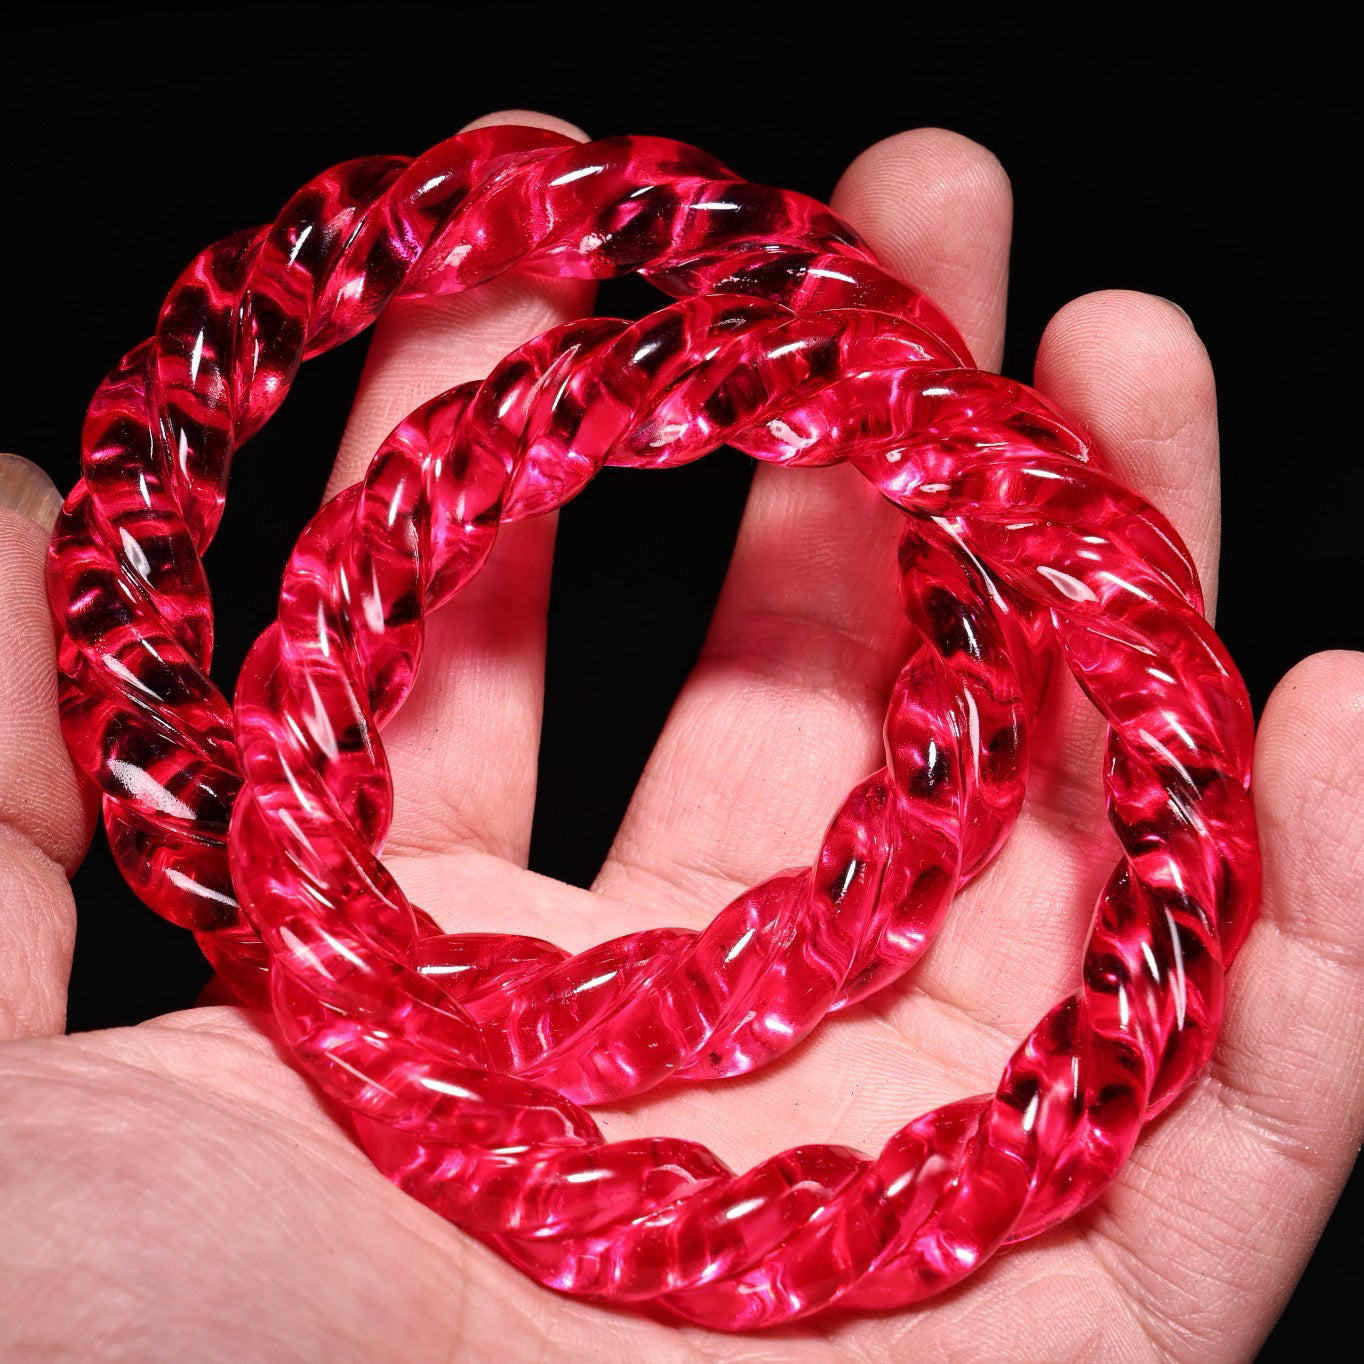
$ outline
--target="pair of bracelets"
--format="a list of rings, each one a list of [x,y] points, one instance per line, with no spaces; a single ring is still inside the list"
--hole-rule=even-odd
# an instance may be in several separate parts
[[[640,137],[579,144],[541,130],[493,127],[454,138],[414,161],[374,157],[328,170],[297,193],[271,225],[211,245],[183,273],[163,305],[155,335],[127,355],[92,400],[83,438],[83,472],[55,531],[48,582],[58,624],[63,727],[77,764],[103,788],[105,825],[120,869],[148,905],[189,929],[243,1001],[266,1004],[301,1069],[351,1113],[357,1135],[381,1171],[547,1285],[602,1300],[651,1301],[684,1318],[731,1329],[781,1322],[830,1306],[881,1307],[913,1302],[958,1281],[1002,1244],[1050,1228],[1103,1191],[1146,1123],[1185,1088],[1208,1058],[1221,1016],[1224,975],[1256,908],[1258,861],[1248,792],[1251,718],[1243,684],[1205,619],[1192,560],[1161,513],[1107,475],[1086,436],[1026,386],[976,370],[952,326],[921,294],[885,273],[851,230],[815,201],[746,182],[692,147]],[[912,640],[887,706],[885,763],[842,802],[809,869],[782,873],[738,897],[701,933],[652,928],[577,954],[515,934],[446,934],[405,896],[378,859],[394,801],[379,730],[412,689],[427,617],[478,573],[501,524],[553,511],[607,464],[666,469],[724,445],[791,467],[849,462],[905,514],[899,561]],[[1104,790],[1122,856],[1099,898],[1076,992],[1052,1009],[1014,1053],[995,1093],[939,1108],[902,1128],[874,1160],[842,1147],[798,1146],[737,1176],[700,1144],[670,1138],[606,1144],[584,1105],[638,1093],[665,1080],[716,1079],[752,1070],[787,1051],[825,1016],[893,982],[920,956],[962,884],[998,851],[1025,799],[1030,739],[1052,655],[1060,654],[1110,727]],[[473,287],[509,269],[596,279],[636,270],[679,300],[634,324],[596,317],[563,325],[515,350],[489,376],[423,403],[388,436],[362,482],[331,501],[306,529],[285,571],[278,618],[246,660],[233,709],[208,679],[213,623],[201,557],[220,522],[232,453],[275,412],[301,361],[358,334],[394,295],[433,296]]]

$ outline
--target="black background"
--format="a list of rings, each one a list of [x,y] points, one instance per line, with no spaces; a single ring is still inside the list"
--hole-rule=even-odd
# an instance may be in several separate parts
[[[1219,628],[1245,673],[1257,710],[1288,666],[1313,650],[1364,644],[1358,613],[1360,474],[1347,414],[1346,314],[1356,306],[1355,223],[1340,201],[1358,172],[1346,129],[1347,80],[1316,41],[1269,30],[1209,41],[1153,23],[1084,34],[1005,20],[893,20],[839,6],[816,18],[769,7],[744,25],[724,11],[547,16],[508,4],[472,19],[458,7],[221,7],[215,15],[46,5],[13,19],[0,63],[5,169],[0,235],[6,336],[0,445],[40,461],[64,490],[76,479],[78,429],[86,400],[115,358],[151,331],[158,302],[181,265],[210,240],[269,218],[296,186],[329,163],[373,152],[418,153],[493,108],[537,108],[575,121],[593,135],[647,131],[697,143],[749,177],[827,198],[842,167],[871,141],[928,123],[967,133],[997,152],[1015,183],[1016,221],[1006,372],[1025,378],[1045,320],[1072,295],[1115,286],[1161,293],[1186,307],[1214,357],[1222,407],[1225,525]],[[531,860],[538,870],[583,883],[596,869],[671,699],[694,657],[737,524],[748,468],[724,453],[661,479],[608,471],[563,517],[556,569],[541,796]],[[239,461],[224,529],[209,558],[221,635],[215,673],[226,686],[252,637],[268,621],[279,568],[321,489],[363,354],[363,340],[309,365],[285,409]],[[156,920],[123,890],[99,842],[76,882],[82,910],[70,1012],[75,1029],[131,1022],[192,1001],[204,974],[190,939]],[[1350,1232],[1360,1226],[1360,1191],[1352,1186],[1262,1359],[1297,1357],[1329,1342],[1355,1284]],[[631,282],[604,289],[601,311],[638,313],[656,297]]]

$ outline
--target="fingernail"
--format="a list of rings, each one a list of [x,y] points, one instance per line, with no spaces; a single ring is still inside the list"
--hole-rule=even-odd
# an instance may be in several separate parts
[[[62,503],[62,496],[48,474],[36,464],[20,456],[0,452],[0,505],[25,516],[48,533],[54,528]]]

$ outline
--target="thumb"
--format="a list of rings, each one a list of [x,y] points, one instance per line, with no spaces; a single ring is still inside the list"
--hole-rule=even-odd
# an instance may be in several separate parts
[[[28,459],[0,453],[0,1040],[63,1031],[75,924],[74,903],[68,879],[84,855],[93,822],[93,810],[67,754],[59,727],[54,634],[44,586],[45,549],[62,500],[50,478]]]

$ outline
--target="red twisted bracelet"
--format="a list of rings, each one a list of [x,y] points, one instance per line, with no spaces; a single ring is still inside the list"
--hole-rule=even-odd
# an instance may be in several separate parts
[[[272,979],[280,1023],[310,1072],[353,1109],[375,1159],[404,1185],[485,1236],[538,1278],[581,1293],[628,1298],[660,1295],[674,1311],[719,1325],[751,1325],[807,1313],[830,1301],[868,1305],[907,1301],[952,1283],[998,1244],[1049,1225],[1093,1196],[1121,1162],[1144,1117],[1164,1106],[1205,1059],[1220,1012],[1221,969],[1243,937],[1254,898],[1255,854],[1245,790],[1250,715],[1234,672],[1198,611],[1189,560],[1157,513],[1086,465],[1084,445],[1031,394],[990,376],[942,370],[943,348],[905,324],[836,315],[794,319],[768,306],[699,299],[617,336],[609,324],[577,325],[531,343],[478,390],[456,390],[399,427],[361,493],[342,496],[314,524],[290,567],[279,630],[266,635],[243,679],[240,718],[250,795],[236,810],[237,882],[276,959]],[[534,1084],[484,1069],[491,1063],[571,1079],[583,1032],[630,1016],[635,993],[592,996],[547,1047],[525,1034],[496,1057],[471,1015],[482,1005],[516,1036],[516,977],[490,956],[459,960],[467,1011],[420,970],[428,931],[371,859],[390,798],[373,724],[406,693],[419,644],[419,613],[459,587],[485,552],[497,520],[546,509],[574,492],[602,461],[675,464],[726,438],[763,457],[813,463],[849,456],[896,502],[924,520],[906,538],[907,583],[946,583],[917,597],[929,627],[890,707],[888,774],[853,793],[807,882],[809,950],[771,986],[777,999],[815,984],[834,997],[866,948],[848,940],[868,920],[893,933],[899,904],[854,887],[884,834],[887,793],[944,798],[930,829],[961,821],[964,762],[981,757],[974,681],[1002,674],[1023,599],[1045,607],[1070,664],[1113,726],[1107,785],[1125,858],[1102,897],[1080,993],[1054,1010],[1017,1053],[996,1096],[943,1109],[904,1129],[875,1163],[833,1148],[800,1148],[735,1179],[704,1149],[677,1141],[604,1146],[586,1114]],[[795,917],[757,891],[726,911],[735,946]],[[730,1014],[727,1035],[740,1059],[774,1049],[772,1032]],[[936,697],[959,708],[907,721],[910,682],[943,675]],[[743,963],[704,998],[724,1010],[730,988],[753,980]],[[713,966],[724,934],[681,951]],[[656,968],[626,956],[619,969],[636,984]],[[576,1069],[581,1093],[621,1083]],[[682,1018],[679,1055],[695,1054]],[[669,1032],[668,990],[655,1027]],[[1017,685],[1005,707],[1026,708]]]
[[[376,158],[329,170],[297,193],[270,227],[215,243],[190,264],[164,303],[156,335],[130,353],[94,397],[85,429],[85,476],[68,499],[53,542],[49,588],[62,633],[63,730],[80,765],[104,788],[104,818],[118,866],[143,899],[170,920],[194,928],[207,955],[244,998],[264,1001],[265,951],[237,908],[226,856],[227,822],[239,780],[228,705],[207,676],[212,620],[200,555],[219,523],[231,452],[275,410],[302,356],[320,351],[368,325],[392,292],[452,292],[514,265],[562,274],[603,275],[639,269],[673,291],[713,289],[781,298],[803,311],[848,303],[898,314],[897,330],[875,323],[861,345],[867,364],[959,365],[966,349],[930,303],[883,272],[828,209],[794,194],[745,183],[695,149],[652,138],[581,144],[538,130],[502,127],[458,136],[412,163]],[[904,971],[926,944],[954,892],[1000,845],[1024,798],[1029,712],[1039,701],[1047,654],[1030,611],[927,561],[906,576],[908,606],[936,660],[917,656],[899,692],[901,742],[934,755],[934,800],[921,801],[890,772],[877,773],[848,798],[816,863],[846,865],[845,843],[858,847],[857,871],[839,895],[865,904],[847,954],[792,976],[784,1009],[773,1011],[774,968],[799,956],[822,903],[809,874],[778,876],[731,904],[700,939],[672,930],[644,932],[572,959],[552,944],[503,934],[439,936],[424,917],[423,967],[472,1008],[481,993],[489,1040],[509,1065],[528,1065],[566,1021],[541,1016],[571,998],[581,1047],[591,1043],[589,1022],[646,979],[653,988],[690,979],[693,1014],[677,1035],[707,1062],[689,1070],[677,1048],[657,1048],[650,1065],[606,1066],[570,1086],[582,1101],[631,1093],[672,1074],[707,1079],[748,1070],[795,1044],[825,1014],[872,992]],[[393,655],[384,713],[402,702],[415,660],[399,632],[383,647]],[[700,997],[722,957],[737,986],[719,1015]],[[573,465],[546,468],[543,506],[572,493]],[[948,665],[943,647],[965,628],[979,641],[974,653]],[[837,377],[810,334],[811,385]],[[763,1043],[739,1020],[752,1012],[763,980]],[[766,922],[731,956],[743,922]],[[388,822],[387,800],[371,812],[376,836]]]
[[[1116,1173],[1145,1121],[1168,1104],[1206,1062],[1221,1012],[1224,966],[1246,933],[1258,886],[1246,771],[1251,718],[1239,680],[1201,614],[1189,556],[1159,513],[1092,466],[1091,453],[1034,393],[995,376],[910,362],[877,366],[896,321],[834,311],[797,319],[770,304],[702,297],[636,323],[569,324],[521,348],[483,383],[453,390],[413,413],[384,444],[364,485],[335,498],[306,531],[287,569],[279,621],[252,650],[239,685],[237,718],[246,784],[232,822],[237,888],[271,950],[274,1008],[285,1038],[309,1075],[351,1112],[371,1157],[404,1188],[484,1239],[541,1282],[611,1301],[649,1299],[708,1326],[748,1327],[796,1318],[831,1304],[889,1307],[954,1284],[999,1245],[1048,1228],[1093,1198]],[[730,991],[748,984],[748,942],[789,925],[788,910],[752,897],[720,916],[725,927],[682,948],[707,975],[655,984],[658,962],[610,961],[627,984],[561,1002],[548,1036],[521,1027],[502,999],[488,1009],[510,1032],[501,1043],[476,1018],[486,995],[462,1009],[422,974],[424,926],[373,854],[392,795],[374,718],[388,710],[389,677],[411,678],[422,614],[459,589],[481,561],[496,524],[557,506],[606,462],[676,465],[723,441],[777,462],[850,460],[908,513],[904,561],[987,596],[1003,585],[1045,607],[1066,659],[1111,726],[1106,792],[1124,855],[1101,896],[1078,990],[1043,1019],[1014,1055],[995,1094],[947,1106],[903,1128],[874,1161],[840,1147],[797,1147],[737,1177],[703,1146],[678,1139],[606,1143],[586,1112],[528,1075],[589,1095],[652,1065],[656,1048],[687,1061],[693,1011],[729,1017]],[[873,778],[844,807],[849,837],[828,840],[811,878],[815,907],[800,956],[760,983],[771,1012],[738,1020],[740,1051],[763,1051],[793,994],[834,989],[872,906],[847,890],[861,871]],[[901,676],[886,724],[892,782],[933,808],[938,759],[909,703],[909,688],[942,664],[932,650]],[[961,632],[948,658],[973,654],[971,617],[958,597]]]

